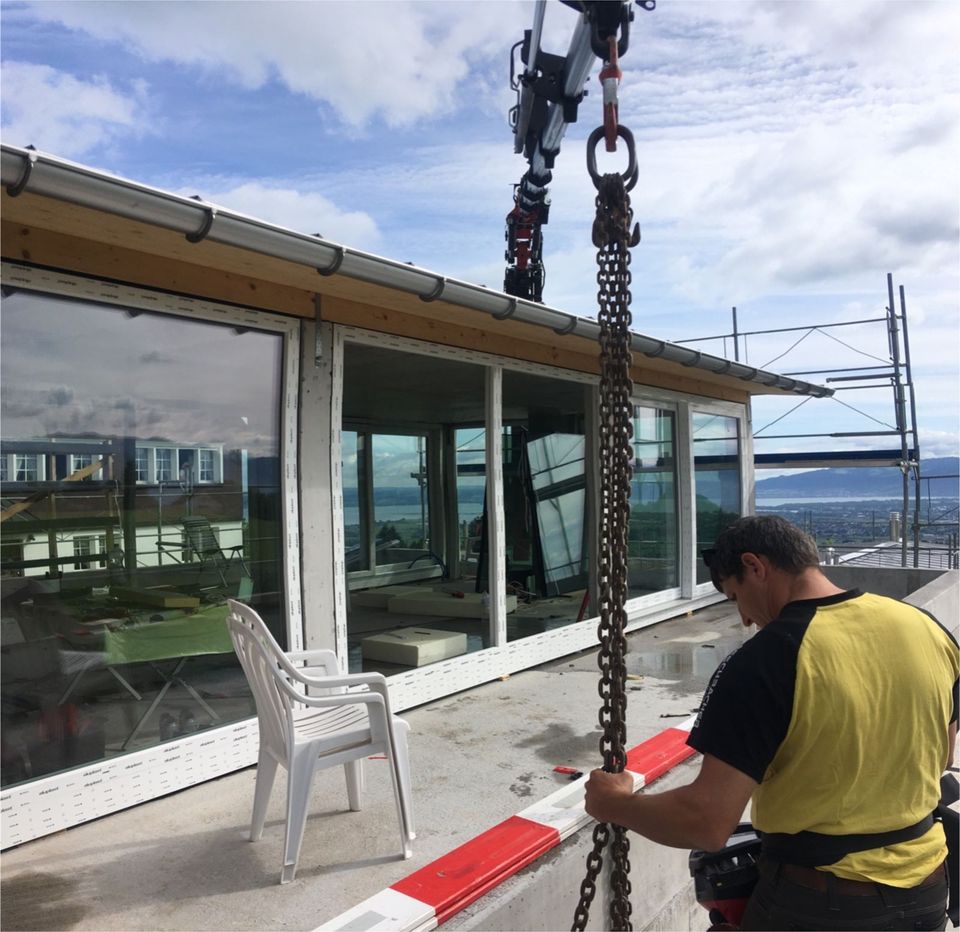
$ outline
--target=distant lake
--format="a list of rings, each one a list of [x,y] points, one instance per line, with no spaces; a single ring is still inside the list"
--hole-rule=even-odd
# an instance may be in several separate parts
[[[378,523],[401,520],[411,520],[419,522],[421,518],[421,509],[419,504],[386,505],[375,504],[375,519]],[[483,512],[483,502],[461,502],[459,509],[459,518],[461,522],[471,520]],[[344,506],[344,526],[359,525],[359,509],[355,506]]]
[[[785,496],[769,497],[757,494],[757,503],[759,507],[778,507],[789,504],[801,506],[832,503],[887,502],[891,504],[890,510],[899,510],[901,499],[889,496],[839,496],[819,497]],[[376,522],[411,520],[419,522],[421,516],[420,503],[387,504],[378,502],[375,506]],[[483,513],[483,501],[461,501],[459,503],[459,521],[469,521]],[[359,508],[354,504],[345,504],[344,517],[346,526],[357,525],[359,521]],[[935,498],[931,501],[956,501],[956,499]],[[911,491],[911,508],[913,504],[913,496]],[[927,503],[925,495],[922,502]]]
[[[889,502],[897,505],[902,504],[902,498],[888,495],[870,496],[862,495],[821,497],[787,496],[768,497],[758,492],[756,497],[757,505],[770,506],[774,507],[789,504],[853,503],[870,501],[883,502]],[[935,497],[931,501],[956,501],[956,499],[947,499]],[[911,486],[910,502],[912,506],[914,500],[913,490]],[[922,501],[927,502],[926,495]]]

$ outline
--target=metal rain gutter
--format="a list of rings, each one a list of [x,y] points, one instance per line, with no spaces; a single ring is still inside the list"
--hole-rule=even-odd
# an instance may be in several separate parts
[[[320,275],[336,274],[416,295],[426,302],[440,299],[458,306],[490,314],[494,319],[512,319],[599,342],[600,327],[595,321],[396,261],[340,245],[323,238],[300,233],[222,208],[202,200],[176,195],[34,150],[2,145],[0,149],[0,181],[12,197],[26,191],[148,223],[183,234],[191,243],[208,240],[316,268]],[[652,358],[661,358],[691,368],[753,382],[800,395],[831,397],[833,389],[755,368],[634,332],[630,341],[633,351]]]

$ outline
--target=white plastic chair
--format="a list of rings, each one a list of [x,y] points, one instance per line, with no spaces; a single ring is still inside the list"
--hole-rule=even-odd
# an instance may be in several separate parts
[[[280,883],[294,880],[304,829],[314,770],[344,764],[350,810],[360,811],[363,786],[363,759],[373,754],[384,753],[389,767],[400,826],[403,858],[412,856],[410,842],[415,838],[412,819],[406,721],[392,716],[385,678],[379,673],[342,674],[336,654],[326,649],[284,654],[256,611],[230,598],[227,624],[236,652],[254,694],[258,715],[260,742],[250,839],[256,842],[262,835],[268,802],[278,765],[288,772],[284,857]]]

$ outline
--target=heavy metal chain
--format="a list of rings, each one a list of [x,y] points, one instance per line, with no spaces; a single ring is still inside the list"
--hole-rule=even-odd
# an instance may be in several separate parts
[[[622,125],[617,134],[627,142],[631,162],[626,174],[597,175],[593,153],[603,127],[594,132],[588,144],[588,167],[598,190],[593,235],[597,252],[601,369],[599,415],[600,506],[598,570],[600,695],[602,703],[598,719],[603,732],[600,744],[604,770],[615,773],[624,770],[626,733],[625,603],[627,596],[627,557],[632,450],[632,396],[630,336],[630,247],[639,242],[639,228],[631,228],[633,217],[628,192],[637,179],[633,137]],[[572,929],[585,930],[603,860],[603,850],[610,844],[612,865],[611,879],[610,929],[632,930],[629,870],[629,842],[623,827],[598,822],[593,833],[594,847],[587,859],[586,871]]]

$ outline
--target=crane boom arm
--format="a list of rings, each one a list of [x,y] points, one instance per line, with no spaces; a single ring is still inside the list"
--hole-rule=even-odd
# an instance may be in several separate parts
[[[511,85],[517,92],[517,103],[510,113],[515,152],[524,154],[529,166],[514,189],[514,206],[506,218],[506,268],[504,292],[541,303],[545,275],[542,257],[542,227],[548,222],[550,202],[548,190],[556,157],[568,124],[576,122],[578,106],[585,95],[584,88],[596,57],[605,60],[609,36],[618,36],[618,51],[621,56],[627,49],[633,12],[630,0],[562,0],[564,4],[578,10],[579,16],[565,57],[542,51],[541,43],[546,0],[537,0],[532,27],[511,50]],[[519,77],[514,77],[514,54],[519,47],[525,68]],[[653,9],[653,0],[640,4],[646,9]]]

